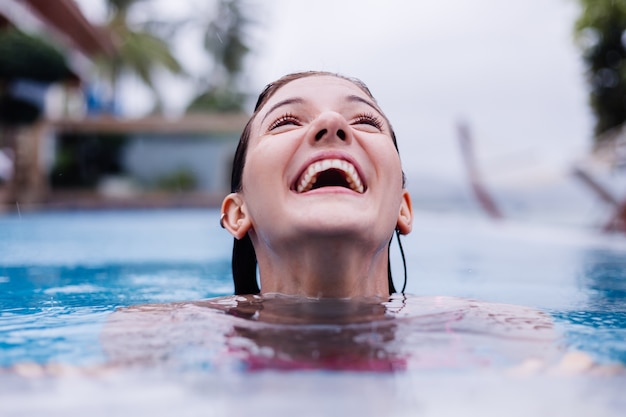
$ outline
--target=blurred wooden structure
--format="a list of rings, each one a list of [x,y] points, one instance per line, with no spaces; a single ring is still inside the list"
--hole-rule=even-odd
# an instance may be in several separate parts
[[[19,28],[32,21],[31,25],[39,26],[45,32],[58,39],[60,43],[65,44],[69,48],[80,51],[84,56],[92,56],[98,54],[113,55],[116,49],[113,41],[109,35],[104,29],[94,25],[85,18],[77,4],[72,0],[3,0],[4,4],[0,9],[0,21]]]
[[[626,175],[626,126],[622,125],[605,133],[600,137],[596,139],[596,145],[592,154],[589,159],[588,164],[602,167],[602,171],[611,172],[617,175]],[[626,233],[626,196],[621,198],[616,195],[616,192],[596,178],[592,172],[582,164],[574,167],[573,174],[598,197],[601,201],[609,206],[612,212],[608,220],[603,227],[603,230],[607,232],[617,232]]]
[[[228,134],[235,138],[240,134],[249,118],[248,114],[196,114],[170,120],[160,116],[150,116],[138,119],[119,119],[107,116],[103,117],[86,118],[79,120],[66,119],[41,121],[35,125],[20,132],[16,169],[13,183],[17,187],[13,195],[13,202],[5,200],[4,209],[12,209],[11,205],[17,202],[24,208],[28,207],[73,208],[179,206],[213,206],[218,203],[217,196],[189,192],[172,195],[163,192],[139,193],[136,198],[112,199],[100,195],[94,190],[52,192],[49,185],[48,173],[42,161],[42,150],[46,148],[46,142],[55,136],[65,133],[78,133],[87,134],[94,133],[123,134],[127,135],[138,134],[158,135],[167,134],[175,136]]]
[[[137,119],[123,119],[110,116],[86,117],[65,112],[53,119],[43,117],[32,125],[7,127],[4,133],[4,146],[11,148],[5,153],[13,158],[13,173],[8,183],[0,184],[0,210],[14,210],[18,205],[22,207],[109,207],[155,205],[203,205],[212,204],[212,198],[200,194],[188,193],[177,195],[175,199],[161,193],[144,193],[137,199],[107,199],[93,190],[52,192],[48,178],[49,173],[44,160],[55,136],[66,134],[83,134],[87,136],[101,134],[143,135],[147,137],[169,136],[175,142],[177,136],[194,135],[206,137],[223,134],[237,138],[250,117],[244,114],[206,114],[190,115],[170,120],[158,115]],[[89,22],[73,0],[4,0],[0,5],[0,27],[15,27],[21,30],[36,32],[49,38],[54,43],[62,46],[71,57],[68,61],[77,63],[79,68],[71,68],[79,85],[82,76],[90,67],[89,62],[94,56],[102,55],[113,56],[116,52],[116,44],[107,31]]]
[[[4,0],[0,5],[0,29],[13,27],[26,32],[37,32],[63,47],[73,57],[69,60],[75,84],[80,83],[81,75],[86,70],[89,57],[97,55],[114,55],[116,50],[114,42],[105,30],[90,23],[73,0]],[[41,148],[42,138],[49,126],[46,121],[40,120],[30,126],[10,126],[0,131],[4,144],[0,143],[9,149],[4,153],[12,156],[13,162],[13,174],[6,184],[0,186],[0,204],[4,201],[22,201],[26,203],[38,201],[46,191],[46,182],[40,171],[41,163]]]
[[[195,133],[199,134],[208,133],[240,133],[249,119],[249,115],[238,113],[229,113],[219,114],[196,114],[186,115],[182,117],[169,119],[162,116],[150,116],[133,119],[125,119],[106,116],[85,118],[80,120],[66,119],[56,120],[47,122],[48,127],[58,132],[85,133],[97,132],[102,133]]]
[[[457,125],[458,137],[462,155],[465,165],[468,178],[474,195],[480,206],[487,215],[494,220],[498,220],[503,218],[503,214],[488,191],[481,178],[475,157],[473,145],[473,139],[467,124],[459,122]]]

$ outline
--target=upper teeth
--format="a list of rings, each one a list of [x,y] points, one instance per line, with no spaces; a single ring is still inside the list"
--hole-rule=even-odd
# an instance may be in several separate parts
[[[304,171],[296,188],[297,192],[300,193],[310,191],[316,182],[318,177],[321,172],[331,169],[336,169],[345,173],[346,180],[352,190],[362,194],[365,191],[361,180],[354,166],[349,161],[338,159],[325,159],[313,163]]]

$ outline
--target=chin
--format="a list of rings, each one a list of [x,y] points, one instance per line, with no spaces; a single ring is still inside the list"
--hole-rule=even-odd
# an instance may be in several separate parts
[[[323,216],[303,219],[297,228],[301,233],[307,236],[316,237],[322,237],[326,236],[331,237],[347,237],[355,238],[363,235],[367,236],[371,234],[373,229],[373,223],[358,218],[358,216],[351,216],[347,214],[339,216]]]

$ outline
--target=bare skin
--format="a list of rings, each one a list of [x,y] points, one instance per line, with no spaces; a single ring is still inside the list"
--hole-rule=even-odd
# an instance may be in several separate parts
[[[555,332],[550,316],[531,308],[451,297],[431,297],[395,296],[386,300],[371,298],[346,300],[326,299],[320,300],[271,295],[267,296],[233,296],[193,302],[136,306],[121,310],[112,315],[103,332],[102,343],[111,366],[126,367],[202,368],[208,365],[211,369],[232,368],[254,371],[267,369],[282,370],[316,369],[384,372],[409,371],[423,369],[497,369],[516,375],[532,375],[542,373],[565,375],[585,373],[608,375],[624,372],[621,366],[598,366],[587,354],[580,352],[564,352],[559,344],[560,336]]]
[[[253,123],[243,176],[243,190],[226,196],[222,207],[225,228],[238,240],[249,233],[258,258],[262,293],[335,298],[384,296],[388,295],[387,272],[387,247],[395,228],[405,235],[411,231],[412,209],[409,193],[403,188],[400,160],[391,138],[391,129],[382,111],[362,90],[350,81],[330,76],[316,76],[293,81],[278,90],[258,114]],[[351,174],[340,173],[360,185],[363,189],[355,189],[330,183],[323,187],[306,190],[306,174],[316,162],[345,161]]]
[[[95,376],[123,369],[242,369],[247,371],[320,369],[343,371],[392,372],[431,369],[491,369],[522,376],[539,374],[570,375],[584,374],[611,375],[623,373],[623,366],[597,365],[587,353],[575,351],[564,352],[559,345],[559,336],[554,330],[550,317],[532,308],[450,297],[404,297],[398,295],[386,300],[373,298],[346,300],[325,299],[319,300],[280,296],[234,296],[191,302],[141,305],[120,309],[110,316],[102,332],[101,342],[107,358],[106,364],[84,367],[53,363],[47,364],[21,363],[0,371],[32,378],[51,376]]]

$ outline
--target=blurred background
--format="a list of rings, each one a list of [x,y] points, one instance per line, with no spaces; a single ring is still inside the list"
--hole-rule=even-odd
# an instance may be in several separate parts
[[[287,73],[311,69],[337,72],[362,79],[371,89],[394,126],[415,207],[419,210],[447,211],[463,215],[619,231],[626,230],[626,142],[621,128],[626,118],[626,0],[487,0],[436,2],[329,0],[308,1],[202,0],[4,0],[0,5],[0,206],[2,211],[136,207],[215,207],[228,190],[232,155],[241,130],[263,85]]]

